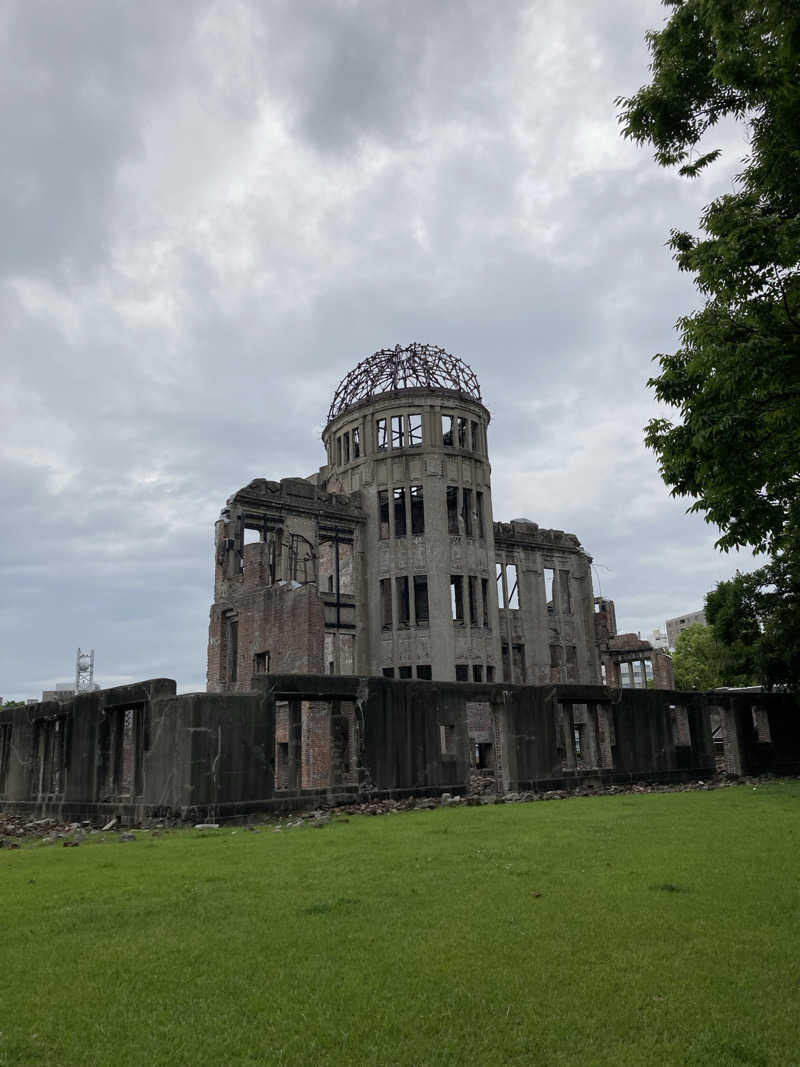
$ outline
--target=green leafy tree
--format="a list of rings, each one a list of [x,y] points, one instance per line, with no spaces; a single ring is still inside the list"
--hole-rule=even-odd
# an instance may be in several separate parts
[[[706,305],[679,320],[680,348],[673,354],[657,356],[661,373],[648,382],[659,399],[676,410],[676,419],[654,418],[646,428],[646,443],[658,454],[662,476],[674,495],[695,499],[691,507],[720,528],[719,548],[750,546],[778,558],[784,552],[800,555],[800,22],[800,3],[790,0],[664,0],[672,13],[662,30],[648,34],[653,80],[632,97],[618,99],[624,136],[653,146],[658,164],[679,167],[682,175],[691,178],[719,158],[720,150],[701,142],[720,119],[729,115],[744,124],[750,149],[733,189],[709,203],[701,216],[701,237],[672,230],[670,243],[680,270],[692,272]]]
[[[721,582],[706,598],[706,616],[721,651],[720,669],[727,685],[746,684],[761,684],[768,688],[800,688],[800,567],[795,556],[789,553],[782,553],[765,566],[747,574],[737,573],[732,580]]]
[[[699,624],[693,624],[679,634],[673,656],[673,669],[676,689],[706,691],[724,684],[721,666],[722,651],[716,640],[712,628]]]

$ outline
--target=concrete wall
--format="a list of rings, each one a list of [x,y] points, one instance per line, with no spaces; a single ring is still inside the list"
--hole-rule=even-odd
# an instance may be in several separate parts
[[[721,693],[704,694],[630,690],[618,693],[593,685],[521,686],[397,681],[356,676],[264,675],[254,677],[249,693],[175,695],[175,683],[163,678],[84,695],[71,700],[0,710],[0,802],[4,807],[76,818],[116,816],[127,822],[151,816],[214,818],[353,798],[470,791],[476,759],[491,748],[490,768],[496,792],[569,787],[584,781],[678,780],[687,776],[710,777],[714,774],[711,711],[724,722],[730,773],[800,772],[800,718],[794,697]]]

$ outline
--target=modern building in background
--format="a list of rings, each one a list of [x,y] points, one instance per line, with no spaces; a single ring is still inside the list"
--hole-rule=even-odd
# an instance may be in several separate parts
[[[679,634],[685,629],[694,624],[707,625],[706,617],[703,610],[698,610],[684,615],[667,620],[665,624],[666,628],[668,645],[670,649],[674,649]]]
[[[464,362],[430,345],[415,344],[376,352],[345,377],[336,390],[322,436],[327,462],[311,477],[253,481],[230,498],[216,526],[215,600],[211,609],[208,652],[208,689],[212,692],[247,692],[253,675],[272,672],[378,675],[399,679],[544,684],[554,682],[600,683],[600,663],[595,633],[591,562],[575,534],[543,529],[528,519],[494,522],[489,453],[489,417],[476,376]]]

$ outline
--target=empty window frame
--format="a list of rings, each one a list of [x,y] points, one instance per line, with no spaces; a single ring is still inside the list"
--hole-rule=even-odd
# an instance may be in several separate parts
[[[387,490],[378,490],[378,513],[379,539],[388,539],[390,535],[389,514],[389,502]]]
[[[554,597],[555,577],[555,572],[554,568],[548,567],[543,567],[545,591],[545,602],[547,614],[551,615],[555,614],[556,609]]]
[[[394,538],[405,537],[407,532],[406,515],[406,489],[403,487],[393,489],[394,515]]]
[[[412,678],[412,667],[409,665],[404,665],[398,667],[398,678],[402,680],[407,680]]]
[[[378,418],[376,421],[376,445],[377,451],[383,451],[387,449],[388,445],[388,441],[387,418]]]
[[[497,594],[498,604],[500,609],[504,609],[506,605],[503,584],[503,564],[499,560],[496,564],[496,574]]]
[[[475,421],[471,421],[471,447],[474,452],[481,452],[480,429],[480,424]]]
[[[477,584],[478,580],[476,576],[468,576],[467,582],[468,588],[468,601],[469,623],[472,626],[479,626],[477,596]]]
[[[559,576],[560,580],[559,584],[560,602],[561,609],[564,614],[572,614],[572,603],[570,574],[569,570],[559,570]]]
[[[431,665],[417,665],[416,670],[416,675],[419,680],[432,680],[432,670]]]
[[[352,446],[353,458],[356,459],[360,457],[360,429],[356,426],[352,431]]]
[[[342,463],[343,454],[342,445],[342,439],[341,435],[336,438],[336,465],[341,467]]]
[[[476,507],[475,511],[476,527],[476,534],[479,539],[485,539],[484,511],[483,502],[483,493],[476,490],[475,497]]]
[[[410,490],[411,536],[420,536],[424,534],[425,530],[423,489],[422,485],[411,485]]]
[[[393,625],[392,616],[392,586],[390,578],[385,578],[380,580],[380,594],[382,630],[391,630]]]
[[[765,707],[758,706],[752,706],[751,713],[753,726],[758,744],[767,744],[771,743],[771,733],[768,713]]]
[[[413,575],[415,625],[427,625],[429,621],[428,590],[428,581],[426,575]]]
[[[455,755],[456,750],[455,745],[455,724],[440,724],[440,751],[442,756]]]
[[[489,628],[488,590],[489,586],[488,579],[484,578],[481,578],[481,598],[482,624],[484,628]]]
[[[464,529],[466,536],[472,537],[472,490],[467,488],[463,488],[462,493],[462,507],[461,512]]]
[[[559,645],[550,645],[550,666],[554,668],[562,666],[563,658],[563,648]]]
[[[409,581],[408,576],[403,575],[395,578],[395,586],[397,599],[398,627],[407,628],[410,623],[410,614]]]
[[[446,491],[448,533],[451,535],[457,535],[460,533],[458,519],[458,486],[447,486]]]
[[[451,575],[450,580],[451,604],[451,612],[453,621],[458,623],[463,624],[464,620],[463,586],[463,575]]]
[[[395,674],[394,667],[384,667],[382,670],[382,675],[387,678],[394,678]]]
[[[391,417],[391,436],[393,448],[403,448],[405,445],[405,439],[404,416],[399,415]]]
[[[486,681],[490,683],[495,681],[495,667],[492,665],[487,665],[486,670]]]
[[[423,442],[422,421],[422,417],[420,413],[413,413],[408,415],[408,443],[410,447],[417,447],[421,446]]]
[[[262,674],[269,673],[270,669],[270,651],[262,651],[254,654],[253,659],[253,674]]]
[[[250,527],[245,527],[243,531],[243,544],[247,545],[255,543],[259,543],[262,539],[262,531],[256,528]]]
[[[468,419],[461,417],[457,417],[457,443],[459,448],[466,449],[468,446],[467,438],[468,424]]]
[[[482,665],[478,664],[473,664],[472,670],[473,676],[473,681],[479,683],[483,682],[483,669]]]
[[[350,462],[350,436],[349,431],[343,434],[343,455],[344,463],[346,464]]]
[[[451,415],[441,415],[442,429],[442,444],[446,447],[452,447],[454,442],[454,417]]]
[[[518,569],[516,564],[507,564],[505,569],[506,573],[507,602],[506,607],[512,610],[519,610],[519,594]]]
[[[469,666],[464,664],[460,665],[456,665],[455,669],[456,681],[465,682],[469,680]]]

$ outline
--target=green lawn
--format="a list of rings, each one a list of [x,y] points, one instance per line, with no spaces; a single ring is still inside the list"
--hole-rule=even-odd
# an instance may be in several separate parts
[[[702,792],[614,796],[478,808],[450,808],[336,822],[320,830],[175,832],[123,844],[114,835],[73,848],[37,844],[0,853],[0,1065],[203,1064],[519,1064],[800,1064],[800,857],[800,781]]]

